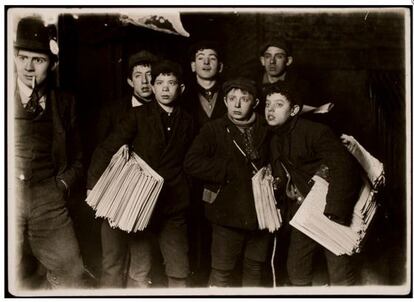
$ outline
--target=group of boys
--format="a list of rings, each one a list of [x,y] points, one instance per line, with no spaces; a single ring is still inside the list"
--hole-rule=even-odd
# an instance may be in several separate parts
[[[234,78],[222,83],[219,76],[224,66],[219,46],[214,42],[206,41],[195,44],[191,52],[191,69],[195,74],[195,80],[186,92],[181,66],[171,61],[158,59],[148,51],[142,51],[130,57],[127,81],[133,92],[115,105],[103,108],[98,136],[101,142],[94,152],[88,169],[87,186],[88,193],[92,189],[118,149],[125,144],[164,178],[164,184],[148,226],[144,231],[131,234],[111,228],[105,220],[101,228],[102,254],[102,287],[149,287],[153,241],[157,242],[162,255],[169,287],[186,287],[192,266],[208,261],[203,259],[190,263],[189,248],[195,248],[196,252],[211,250],[211,264],[208,285],[220,287],[232,285],[232,275],[238,259],[242,258],[242,286],[260,286],[263,269],[273,235],[258,228],[250,177],[269,162],[281,180],[280,189],[292,185],[305,196],[309,190],[308,181],[322,164],[328,165],[331,183],[324,214],[338,223],[347,224],[359,185],[354,161],[327,127],[299,118],[303,105],[302,98],[294,93],[287,68],[293,61],[290,46],[283,40],[274,40],[265,45],[260,59],[265,71],[259,90],[254,81],[244,78]],[[72,109],[73,100],[46,85],[54,65],[55,55],[44,27],[37,19],[20,20],[15,47],[17,81],[15,97],[16,149],[18,206],[19,245],[25,234],[34,255],[47,269],[49,282],[55,286],[78,286],[83,266],[73,228],[63,200],[81,169],[79,137]],[[310,285],[312,281],[312,254],[319,244],[292,229],[287,264],[291,285]],[[338,257],[325,250],[332,284],[355,284],[355,274],[348,256]],[[300,204],[300,200],[281,189],[277,194],[291,215]],[[29,111],[33,94],[40,96],[34,111]],[[203,203],[209,227],[202,226],[203,212]],[[211,242],[203,240],[202,235],[211,236]],[[188,230],[190,222],[190,241]]]

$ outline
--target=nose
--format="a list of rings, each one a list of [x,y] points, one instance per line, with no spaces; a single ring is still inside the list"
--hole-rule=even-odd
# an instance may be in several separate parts
[[[144,75],[141,79],[141,83],[144,84],[145,84],[149,83],[150,79],[149,80],[149,75]]]
[[[25,70],[30,71],[32,71],[34,68],[33,60],[29,58],[28,58],[25,63]]]
[[[275,56],[271,56],[270,61],[271,63],[275,63],[276,59],[276,57]]]
[[[204,65],[208,65],[210,60],[208,59],[210,58],[206,57],[204,59],[204,63],[203,61]]]
[[[235,107],[237,108],[241,108],[240,107],[241,104],[240,99],[237,99],[235,103]]]
[[[162,87],[162,91],[169,91],[169,89],[168,85],[163,85]]]

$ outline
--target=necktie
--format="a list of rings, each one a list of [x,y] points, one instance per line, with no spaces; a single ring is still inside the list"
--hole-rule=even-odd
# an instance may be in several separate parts
[[[40,105],[39,103],[40,97],[39,93],[38,88],[36,85],[33,90],[31,95],[30,95],[28,103],[27,103],[25,108],[27,112],[34,114],[39,114],[43,109]]]

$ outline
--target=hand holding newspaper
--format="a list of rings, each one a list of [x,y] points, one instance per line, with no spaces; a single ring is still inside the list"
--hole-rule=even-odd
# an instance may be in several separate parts
[[[147,226],[164,181],[162,177],[155,172],[152,168],[135,153],[129,154],[128,146],[123,145],[112,158],[108,166],[92,190],[88,195],[86,201],[96,211],[95,216],[108,219],[110,225],[114,228],[116,227],[128,232],[132,232],[142,231]]]
[[[363,240],[376,211],[377,207],[375,200],[376,189],[385,182],[383,164],[367,152],[353,137],[349,136],[343,135],[342,140],[348,149],[357,159],[365,171],[367,176],[364,180],[364,184],[360,191],[359,198],[354,208],[351,226],[343,226],[328,219],[323,213],[326,203],[326,196],[328,191],[329,183],[322,178],[316,175],[312,178],[315,184],[290,222],[290,224],[332,252],[336,255],[341,255],[345,254],[350,255],[360,251]]]

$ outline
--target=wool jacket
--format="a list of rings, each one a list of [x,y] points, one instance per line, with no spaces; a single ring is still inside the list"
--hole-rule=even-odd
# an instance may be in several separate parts
[[[322,124],[316,123],[299,117],[295,117],[279,128],[275,130],[270,144],[272,159],[272,168],[277,177],[285,178],[284,172],[280,166],[280,161],[284,164],[292,178],[293,183],[295,184],[304,197],[306,196],[312,187],[311,179],[320,168],[322,164],[326,165],[329,170],[329,187],[326,199],[327,203],[324,212],[325,215],[333,215],[345,221],[349,222],[362,185],[360,167],[356,161],[333,133],[330,128]]]
[[[205,206],[207,218],[213,223],[225,226],[248,230],[257,230],[258,226],[254,203],[251,180],[255,172],[250,162],[241,153],[235,145],[233,139],[243,148],[243,144],[241,140],[241,132],[226,115],[206,124],[195,139],[186,156],[184,167],[187,173],[209,184],[216,185],[220,190],[214,202]],[[258,169],[266,165],[268,154],[268,144],[269,132],[265,120],[258,115],[254,125],[253,138],[259,154],[259,158],[254,163]]]
[[[189,193],[188,182],[183,170],[183,163],[186,152],[192,142],[194,130],[193,121],[190,115],[179,107],[175,107],[176,119],[172,130],[171,139],[167,141],[165,131],[162,124],[160,107],[155,100],[145,105],[131,109],[120,124],[116,126],[109,136],[96,149],[93,154],[91,164],[88,171],[87,188],[91,190],[109,163],[112,157],[122,145],[129,144],[136,153],[159,174],[164,178],[164,184],[158,200],[156,206],[154,215],[170,215],[181,212],[188,206],[189,200]]]
[[[224,96],[223,92],[221,88],[221,82],[218,82],[219,87],[217,98],[212,113],[211,117],[207,116],[202,107],[199,100],[198,89],[198,85],[196,81],[193,81],[185,91],[185,94],[183,98],[183,107],[194,119],[196,130],[199,131],[208,121],[216,119],[222,117],[227,111],[224,101]]]
[[[69,189],[83,176],[82,148],[80,135],[75,107],[75,100],[72,94],[56,89],[49,89],[47,96],[46,106],[51,106],[53,131],[52,146],[52,158],[55,169],[56,180],[63,180]],[[16,84],[15,99],[20,102],[20,96]]]

